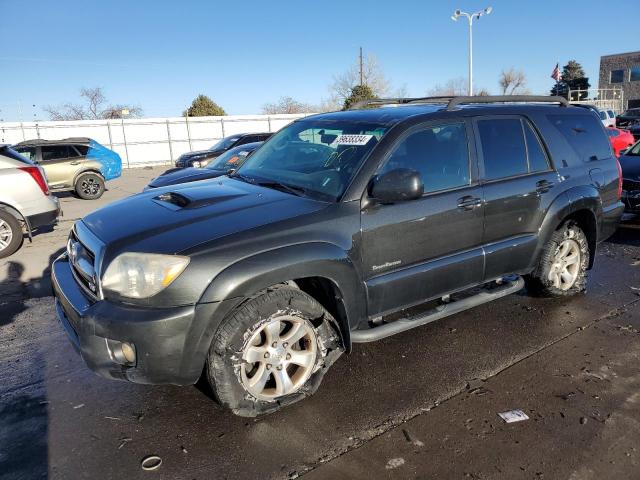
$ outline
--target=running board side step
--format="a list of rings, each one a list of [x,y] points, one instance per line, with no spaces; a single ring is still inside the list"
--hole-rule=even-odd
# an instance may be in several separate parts
[[[524,280],[519,276],[515,278],[511,277],[502,281],[500,285],[490,291],[484,291],[470,297],[444,304],[437,307],[424,314],[413,317],[404,318],[376,327],[365,330],[357,330],[351,332],[351,341],[354,343],[365,343],[379,340],[416,327],[424,325],[443,318],[500,298],[507,296],[520,290],[524,287]]]

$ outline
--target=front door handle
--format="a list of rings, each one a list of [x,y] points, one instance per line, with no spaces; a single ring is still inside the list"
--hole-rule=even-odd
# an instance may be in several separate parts
[[[539,193],[544,193],[548,192],[551,188],[553,188],[554,184],[553,182],[546,180],[541,180],[536,183],[536,191]]]
[[[477,197],[470,196],[466,196],[458,199],[458,208],[462,210],[472,210],[482,205],[482,199]]]
[[[78,165],[82,162],[78,161],[74,161],[70,162],[70,165]]]

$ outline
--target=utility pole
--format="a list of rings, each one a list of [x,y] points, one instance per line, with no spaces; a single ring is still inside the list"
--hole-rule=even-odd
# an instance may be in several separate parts
[[[360,46],[359,63],[360,82],[360,86],[364,86],[363,59],[363,50]]]

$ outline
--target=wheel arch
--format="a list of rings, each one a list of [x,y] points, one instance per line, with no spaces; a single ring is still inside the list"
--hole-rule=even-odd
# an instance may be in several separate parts
[[[89,167],[89,168],[84,169],[75,174],[72,185],[73,188],[77,187],[76,186],[77,180],[83,175],[89,173],[93,173],[98,175],[102,178],[103,182],[107,182],[102,174],[99,170],[93,167]]]
[[[556,230],[568,220],[574,220],[583,231],[587,237],[590,252],[589,269],[593,267],[596,252],[599,233],[599,225],[598,220],[602,215],[602,204],[598,190],[591,186],[579,186],[566,191],[557,197],[551,204],[539,230],[539,239],[531,266],[532,270],[537,265],[545,245]]]
[[[18,209],[4,202],[0,202],[0,209],[4,210],[16,218],[19,222],[24,222],[27,232],[30,241],[32,241],[32,229],[29,221],[27,217],[22,214]]]
[[[311,296],[333,315],[338,323],[343,345],[348,352],[351,348],[350,329],[365,317],[365,296],[364,287],[356,270],[347,253],[339,247],[330,243],[314,242],[285,247],[261,253],[241,260],[228,267],[213,279],[200,299],[200,303],[218,302],[231,304],[231,312],[245,300],[266,289],[282,283],[294,282],[298,288]],[[224,308],[224,315],[216,316],[211,327],[215,328],[229,312]]]

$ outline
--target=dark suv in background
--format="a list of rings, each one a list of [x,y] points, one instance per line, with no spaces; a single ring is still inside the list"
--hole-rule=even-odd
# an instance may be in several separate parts
[[[245,144],[257,142],[263,142],[273,135],[273,133],[247,133],[233,135],[223,138],[217,143],[207,150],[189,152],[180,156],[175,163],[175,168],[182,168],[193,167],[198,168],[205,167],[211,161],[230,149]]]
[[[141,383],[191,385],[204,375],[217,400],[237,414],[249,416],[271,412],[311,395],[332,363],[355,342],[369,342],[402,332],[520,290],[525,284],[531,293],[562,297],[584,292],[598,244],[613,233],[623,212],[621,171],[599,118],[586,109],[568,106],[565,98],[513,96],[383,100],[399,106],[361,109],[310,116],[288,125],[270,139],[230,176],[138,194],[95,211],[76,223],[68,240],[67,252],[53,262],[52,273],[58,317],[89,368],[106,377]]]
[[[616,118],[616,126],[619,128],[629,130],[632,134],[636,140],[640,140],[640,108],[630,108],[624,112]]]

